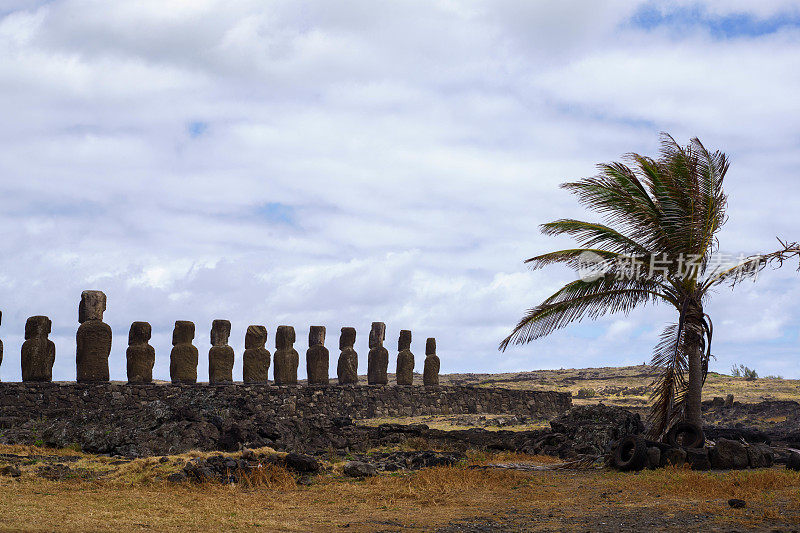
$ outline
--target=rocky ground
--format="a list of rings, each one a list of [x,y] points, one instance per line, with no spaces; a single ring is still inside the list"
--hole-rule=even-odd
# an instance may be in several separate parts
[[[800,449],[800,407],[791,380],[757,380],[753,383],[715,375],[704,403],[705,432],[718,447],[701,458],[707,466],[724,464],[725,471],[705,473],[669,467],[635,474],[609,472],[603,465],[614,443],[627,434],[642,432],[646,426],[643,383],[653,376],[645,366],[619,369],[619,381],[608,378],[608,368],[492,376],[480,375],[447,376],[443,379],[481,386],[526,387],[535,384],[582,394],[571,411],[552,420],[537,420],[518,415],[484,414],[366,420],[335,418],[239,420],[234,416],[207,416],[195,408],[162,406],[150,415],[143,435],[141,420],[100,420],[83,413],[81,420],[35,420],[5,425],[0,434],[0,496],[10,503],[0,510],[0,529],[63,529],[42,515],[40,526],[28,528],[23,513],[32,500],[16,500],[28,494],[44,513],[69,513],[72,492],[64,491],[62,501],[49,503],[38,495],[63,494],[51,484],[66,484],[80,493],[85,486],[108,492],[107,499],[128,498],[139,486],[152,487],[137,496],[143,516],[138,523],[115,514],[116,528],[199,529],[231,528],[230,517],[216,515],[218,502],[209,503],[208,522],[169,522],[176,509],[155,514],[156,499],[172,493],[192,505],[214,491],[209,483],[287,500],[270,511],[279,522],[265,522],[258,503],[239,509],[236,527],[248,529],[255,523],[296,530],[343,528],[353,531],[431,531],[454,532],[583,530],[590,531],[700,530],[709,531],[792,531],[800,527],[800,474],[785,467],[790,448]],[[767,443],[777,467],[734,471],[737,461],[747,468]],[[316,498],[321,511],[288,527],[291,508],[304,509],[309,498]],[[340,505],[342,494],[371,503],[372,507]],[[96,513],[108,513],[106,500],[96,501]],[[735,394],[733,403],[723,401],[725,394]],[[119,509],[134,505],[125,499]]]

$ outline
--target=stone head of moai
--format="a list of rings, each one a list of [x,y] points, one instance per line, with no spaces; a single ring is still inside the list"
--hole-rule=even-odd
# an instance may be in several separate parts
[[[426,346],[425,351],[426,355],[435,355],[436,353],[436,342],[435,338],[428,338],[426,342]]]
[[[401,330],[398,341],[398,351],[410,350],[412,339],[412,332],[409,330]]]
[[[324,345],[325,341],[326,334],[326,330],[325,326],[311,326],[309,332],[309,347],[320,345]]]
[[[369,336],[369,349],[375,348],[382,347],[385,339],[385,324],[382,322],[373,322],[371,328]]]
[[[106,309],[107,297],[102,291],[94,290],[87,290],[82,292],[81,297],[81,301],[79,305],[79,323],[83,323],[90,320],[103,320],[103,315]]]
[[[46,337],[51,332],[52,322],[47,316],[32,316],[27,319],[25,326],[25,340],[27,340],[39,337]]]
[[[293,349],[293,345],[296,339],[294,327],[292,326],[281,325],[277,327],[276,336],[276,350],[286,350]]]
[[[261,325],[250,325],[247,329],[245,337],[245,349],[249,349],[264,348],[266,342],[268,337],[268,333],[266,327]]]
[[[192,342],[195,336],[195,326],[193,322],[189,321],[176,321],[173,333],[172,345],[176,345],[190,343]]]
[[[129,345],[141,344],[145,344],[151,339],[152,331],[151,325],[147,322],[133,322],[129,332]]]
[[[347,348],[353,348],[356,341],[356,329],[352,327],[341,327],[341,332],[339,344],[339,349],[343,350]]]
[[[212,321],[212,327],[210,335],[210,339],[212,346],[224,346],[228,344],[231,330],[231,324],[229,320],[218,319]]]

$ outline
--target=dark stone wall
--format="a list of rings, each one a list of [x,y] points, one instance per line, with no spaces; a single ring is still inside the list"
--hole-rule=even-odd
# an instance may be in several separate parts
[[[65,413],[86,410],[135,410],[155,401],[169,404],[175,402],[207,408],[245,407],[255,412],[273,416],[310,417],[314,416],[362,418],[447,414],[502,413],[549,419],[569,409],[572,403],[571,396],[565,393],[462,386],[442,386],[433,388],[421,386],[278,386],[240,383],[220,385],[129,384],[113,382],[88,384],[74,383],[13,383],[0,383],[0,420],[8,418],[56,418]]]
[[[406,438],[405,430],[391,427],[369,428],[352,424],[352,420],[373,417],[437,414],[504,413],[533,418],[551,418],[571,407],[571,396],[564,393],[456,386],[429,388],[418,386],[278,386],[259,384],[127,384],[119,382],[91,383],[17,383],[0,383],[0,443],[45,445],[56,447],[78,447],[86,452],[141,456],[181,453],[191,450],[236,450],[240,446],[254,447],[269,446],[279,450],[353,450],[399,442]],[[469,431],[467,437],[483,441],[502,437],[513,440],[521,437],[514,432]]]

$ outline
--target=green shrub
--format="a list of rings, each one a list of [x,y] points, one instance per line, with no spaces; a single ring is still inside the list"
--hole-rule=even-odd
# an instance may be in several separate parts
[[[596,396],[596,392],[594,389],[590,388],[582,388],[580,389],[579,389],[577,394],[577,398],[581,399],[585,399],[592,398]]]

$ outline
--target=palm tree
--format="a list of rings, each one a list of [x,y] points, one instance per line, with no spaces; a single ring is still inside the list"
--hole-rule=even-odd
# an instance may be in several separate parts
[[[746,278],[753,278],[769,263],[779,266],[789,257],[800,255],[798,244],[779,241],[782,248],[774,253],[750,256],[726,265],[716,235],[725,222],[726,198],[722,184],[730,163],[724,153],[708,151],[696,137],[683,148],[669,135],[661,134],[660,158],[654,159],[634,153],[625,157],[631,165],[617,162],[599,165],[598,175],[561,185],[574,194],[583,205],[603,216],[606,224],[562,219],[542,225],[540,230],[547,235],[570,235],[578,242],[578,247],[539,255],[524,261],[534,269],[560,262],[578,271],[579,277],[527,312],[500,346],[503,351],[511,344],[524,344],[548,334],[573,322],[617,312],[627,313],[636,307],[651,303],[668,303],[677,310],[677,321],[665,328],[654,351],[651,363],[660,373],[653,383],[651,420],[651,437],[660,438],[675,421],[682,420],[701,425],[701,393],[711,355],[712,324],[703,307],[713,288],[725,283],[733,285]]]

